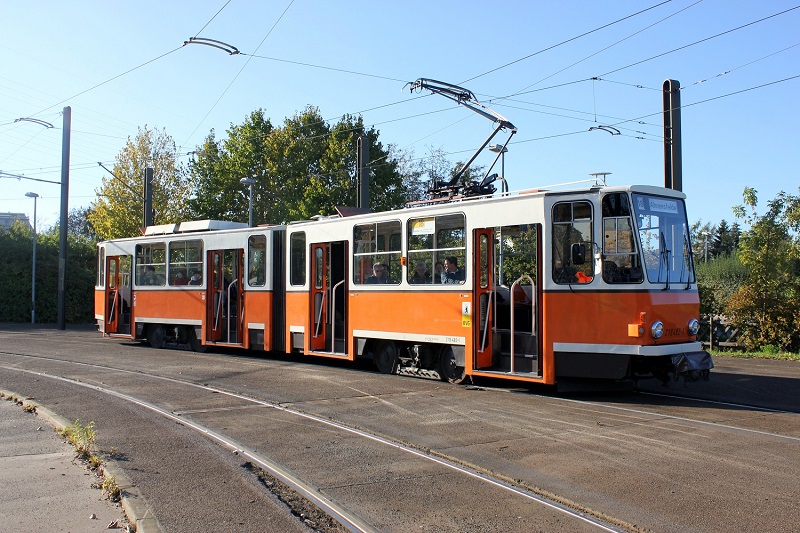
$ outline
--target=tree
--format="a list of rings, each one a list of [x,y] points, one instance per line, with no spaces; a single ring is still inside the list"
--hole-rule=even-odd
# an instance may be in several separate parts
[[[743,193],[744,204],[734,209],[736,216],[745,220],[751,228],[742,234],[738,252],[742,263],[748,269],[748,278],[730,299],[726,311],[744,331],[744,341],[748,348],[753,349],[766,345],[772,345],[784,350],[796,351],[800,349],[800,308],[797,304],[800,299],[800,244],[797,233],[800,229],[800,196],[791,196],[782,191],[768,205],[767,212],[763,215],[756,214],[757,190],[747,187]]]
[[[189,191],[186,184],[185,173],[178,161],[175,143],[165,131],[157,131],[146,127],[139,129],[135,139],[129,138],[125,146],[117,156],[112,176],[103,176],[102,187],[97,191],[98,197],[86,217],[101,240],[139,235],[143,222],[144,177],[147,166],[153,168],[153,196],[154,224],[176,223],[184,218]]]
[[[710,256],[717,258],[729,256],[735,252],[740,236],[738,224],[734,223],[733,227],[728,226],[727,222],[723,219],[717,227],[711,240]]]
[[[720,315],[725,310],[732,295],[736,293],[748,277],[746,266],[742,264],[738,254],[719,256],[712,261],[695,263],[700,303],[700,315]]]
[[[403,205],[414,195],[413,183],[403,173],[404,161],[398,158],[395,148],[382,146],[377,130],[364,128],[363,119],[346,116],[332,126],[328,125],[317,108],[308,107],[303,112],[285,120],[282,127],[274,127],[261,108],[247,116],[243,124],[231,126],[224,141],[217,141],[213,131],[198,150],[196,159],[190,163],[189,170],[194,196],[188,203],[189,211],[194,218],[208,218],[245,221],[248,217],[247,189],[240,184],[240,179],[248,177],[255,180],[253,195],[254,223],[279,224],[314,216],[335,214],[335,206],[356,206],[356,144],[359,136],[367,137],[370,144],[370,207],[374,210],[394,209]]]
[[[67,221],[68,233],[77,237],[81,237],[92,241],[96,241],[97,237],[93,227],[89,220],[89,216],[93,210],[90,206],[86,208],[74,208],[69,210]]]
[[[436,187],[440,187],[449,182],[464,165],[462,161],[453,162],[446,158],[446,154],[442,148],[428,147],[428,155],[418,160],[411,173],[414,177],[420,197],[414,199],[423,199],[425,192]],[[485,166],[472,164],[464,173],[459,180],[459,184],[482,181],[485,170]],[[427,175],[427,179],[422,178]]]

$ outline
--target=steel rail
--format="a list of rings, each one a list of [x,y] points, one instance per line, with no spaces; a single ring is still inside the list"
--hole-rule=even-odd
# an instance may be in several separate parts
[[[592,518],[590,510],[579,512],[527,489],[519,487],[481,472],[474,468],[468,467],[447,459],[337,422],[274,403],[218,388],[169,377],[90,363],[70,361],[42,356],[19,354],[9,354],[21,357],[28,357],[97,368],[148,377],[188,386],[265,406],[368,439],[407,453],[484,482],[596,527],[603,531],[619,533],[623,530],[613,528],[607,525],[610,521]],[[32,370],[0,365],[0,368],[19,371],[43,377],[47,377],[82,386],[126,400],[158,413],[170,419],[206,435],[213,440],[243,455],[247,453],[257,456],[255,452],[248,451],[230,439],[203,426],[186,420],[145,401],[96,385]],[[273,473],[271,462],[264,458],[265,469],[294,488],[294,476],[284,480],[282,476],[284,471],[276,465]],[[347,518],[343,526],[353,531],[374,531],[371,529],[350,529],[358,524],[368,527],[356,518]],[[308,498],[327,511],[327,503],[332,501],[325,499],[322,504],[317,502],[317,489],[309,489]],[[346,510],[336,507],[331,509],[332,515],[339,522],[339,514],[344,518],[351,516]],[[301,494],[307,497],[306,491],[298,489]],[[298,482],[311,486],[298,478]]]

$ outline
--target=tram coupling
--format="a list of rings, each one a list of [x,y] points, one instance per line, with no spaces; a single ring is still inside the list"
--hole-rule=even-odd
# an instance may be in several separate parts
[[[710,371],[714,366],[711,354],[703,350],[698,351],[687,352],[676,354],[672,356],[672,363],[675,380],[682,378],[686,381],[708,381],[709,377]]]

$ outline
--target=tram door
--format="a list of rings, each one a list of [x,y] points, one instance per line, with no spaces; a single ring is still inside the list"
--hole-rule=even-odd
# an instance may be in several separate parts
[[[311,284],[310,299],[311,322],[310,351],[346,354],[347,289],[346,262],[346,242],[342,242],[316,243],[311,245]]]
[[[225,250],[209,250],[207,257],[208,272],[207,287],[207,305],[206,340],[212,342],[230,344],[242,344],[243,328],[243,295],[242,278],[244,249],[227,249]]]
[[[106,260],[105,313],[104,331],[108,334],[131,334],[131,295],[130,286],[131,280],[130,272],[131,256],[108,256]]]
[[[492,367],[493,361],[493,332],[495,311],[493,307],[496,302],[493,296],[494,290],[494,230],[490,228],[474,230],[474,248],[476,252],[474,256],[475,288],[474,300],[476,308],[474,327],[474,334],[475,358],[474,365],[475,369]]]

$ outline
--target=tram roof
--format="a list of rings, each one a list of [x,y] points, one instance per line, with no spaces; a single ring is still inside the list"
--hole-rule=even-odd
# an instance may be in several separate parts
[[[396,210],[376,212],[369,212],[362,209],[350,208],[337,209],[338,214],[329,216],[318,215],[309,220],[290,221],[290,225],[306,225],[328,220],[339,220],[343,218],[366,219],[385,215],[392,212],[409,211],[419,212],[440,209],[446,206],[465,205],[476,205],[482,202],[497,202],[520,201],[525,197],[594,195],[602,193],[621,192],[630,192],[657,195],[685,199],[686,195],[681,191],[650,185],[593,185],[588,187],[528,189],[508,192],[503,195],[497,195],[445,198],[417,202]],[[268,225],[249,228],[246,223],[216,220],[200,220],[169,224],[149,226],[145,229],[144,236],[157,236],[178,235],[203,232],[212,232],[224,230],[239,230],[244,231],[273,226]],[[131,239],[138,239],[142,237],[132,237],[127,239],[111,239],[116,242]]]

